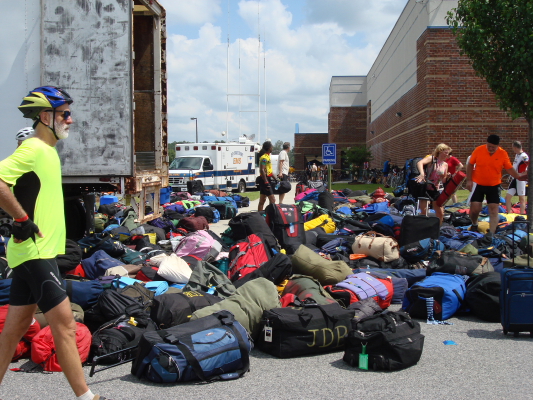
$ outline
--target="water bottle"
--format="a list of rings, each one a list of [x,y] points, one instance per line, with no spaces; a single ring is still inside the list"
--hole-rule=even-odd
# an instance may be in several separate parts
[[[280,181],[278,181],[275,186],[275,190],[278,190],[280,186]]]

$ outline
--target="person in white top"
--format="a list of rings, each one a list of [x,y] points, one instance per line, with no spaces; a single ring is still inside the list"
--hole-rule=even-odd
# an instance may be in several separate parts
[[[513,179],[510,184],[506,196],[506,208],[508,214],[512,212],[512,207],[511,200],[513,196],[518,196],[520,203],[520,213],[525,215],[526,199],[526,188],[527,182]],[[529,156],[523,151],[521,141],[514,141],[512,146],[515,156],[513,164],[513,168],[520,173],[527,170],[529,163]]]
[[[278,168],[279,173],[278,176],[282,181],[288,181],[289,179],[288,174],[289,176],[289,158],[288,153],[290,150],[290,143],[286,141],[283,145],[283,150],[279,153],[278,160],[279,163]],[[282,204],[285,194],[279,194],[279,204]]]

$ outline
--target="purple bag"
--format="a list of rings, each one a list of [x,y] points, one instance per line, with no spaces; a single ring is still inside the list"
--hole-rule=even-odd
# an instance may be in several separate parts
[[[359,273],[350,275],[343,281],[335,285],[336,286],[353,291],[360,300],[377,296],[384,300],[388,297],[389,291],[385,285],[377,279],[366,273]]]
[[[167,209],[168,209],[176,212],[181,214],[185,213],[185,207],[181,204],[172,204],[164,208]]]
[[[163,218],[157,218],[148,222],[151,225],[162,229],[167,233],[173,230],[174,229],[174,225],[173,224],[170,220]]]

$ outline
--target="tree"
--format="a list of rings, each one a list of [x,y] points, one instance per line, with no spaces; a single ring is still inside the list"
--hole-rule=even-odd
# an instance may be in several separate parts
[[[181,144],[192,143],[194,142],[184,141],[174,141],[170,143],[168,143],[168,150],[169,162],[172,162],[175,158],[175,149],[177,144]]]
[[[282,151],[284,142],[280,140],[277,140],[275,144],[273,144],[273,147],[272,154],[278,154]]]
[[[496,96],[500,108],[508,113],[511,118],[525,117],[529,130],[528,140],[529,144],[528,150],[529,156],[533,155],[533,56],[531,45],[533,18],[533,2],[529,0],[459,0],[457,7],[448,13],[447,23],[452,27],[462,54],[468,56],[477,75],[485,79]],[[528,187],[528,203],[533,198],[533,168],[528,168],[528,179],[531,184]],[[533,221],[533,207],[528,205],[528,219]]]
[[[364,145],[362,146],[353,146],[344,150],[346,160],[352,165],[352,173],[354,173],[358,170],[360,170],[365,162],[370,162],[373,158],[372,154],[370,149]]]

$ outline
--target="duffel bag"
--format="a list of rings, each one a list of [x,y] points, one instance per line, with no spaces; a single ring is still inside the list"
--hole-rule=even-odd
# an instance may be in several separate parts
[[[66,293],[72,303],[78,304],[84,310],[89,309],[96,304],[100,295],[104,290],[101,284],[95,280],[86,281],[68,280],[67,278],[64,282]]]
[[[343,309],[339,304],[319,305],[314,302],[302,302],[300,307],[276,308],[264,311],[262,319],[263,330],[259,336],[258,347],[261,351],[280,358],[286,358],[337,351],[341,349],[344,343],[344,338],[351,328],[351,321],[355,311]]]
[[[318,281],[308,276],[295,274],[297,275],[292,275],[286,284],[281,294],[282,300],[286,295],[291,295],[298,298],[302,301],[304,301],[310,298],[315,302],[322,305],[335,303],[335,301]]]
[[[501,281],[501,274],[498,272],[492,271],[481,274],[470,280],[468,283],[465,299],[472,312],[479,318],[485,321],[494,322],[500,322],[500,303]]]
[[[201,216],[205,217],[208,223],[213,223],[215,218],[214,212],[213,212],[212,208],[208,205],[202,206],[196,206],[194,216],[197,217]]]
[[[405,278],[396,276],[386,271],[387,270],[358,268],[353,270],[354,274],[361,273],[367,273],[380,279],[385,279],[390,278],[392,282],[393,288],[394,293],[390,304],[402,304],[403,298],[408,288],[408,280]],[[395,271],[401,271],[400,269]]]
[[[451,317],[458,311],[464,300],[466,292],[465,282],[462,276],[436,272],[422,281],[415,283],[406,293],[402,304],[402,308],[414,317],[428,319],[429,323],[435,320],[442,321]]]
[[[252,234],[262,234],[265,243],[270,249],[274,248],[278,248],[277,240],[273,233],[270,229],[263,216],[258,212],[249,212],[245,213],[241,213],[230,220],[228,224],[231,229],[232,235],[232,239],[236,241],[244,239]]]
[[[431,275],[435,272],[445,273],[449,274],[466,275],[470,276],[477,275],[487,272],[494,271],[494,269],[488,258],[477,255],[463,254],[452,250],[448,250],[443,252],[438,258],[431,261],[427,268],[427,276]]]
[[[374,298],[383,310],[384,309],[390,306],[394,292],[391,278],[387,277],[383,279],[378,278],[370,273],[361,272],[347,276],[347,278],[334,286],[335,290],[329,291],[332,297],[340,299],[347,308],[351,303],[368,298]],[[340,293],[338,293],[348,291],[349,299]],[[352,297],[352,292],[356,296]]]
[[[400,312],[387,312],[368,317],[354,323],[354,328],[349,333],[345,341],[345,353],[342,359],[351,366],[363,369],[384,370],[399,370],[417,364],[421,357],[423,349],[424,337],[420,332],[420,325],[417,321],[413,321],[407,313]]]
[[[318,280],[321,285],[333,285],[343,280],[353,272],[348,265],[343,261],[330,261],[325,259],[304,245],[301,245],[292,257],[291,261],[293,265],[293,273],[310,276]]]
[[[11,361],[15,361],[23,357],[30,355],[31,345],[32,340],[35,336],[41,329],[39,322],[34,318],[33,318],[31,323],[26,332],[20,340],[17,345]],[[0,332],[2,332],[4,328],[5,323],[9,308],[9,305],[5,305],[0,308]]]
[[[150,313],[151,318],[157,325],[159,329],[165,329],[188,322],[193,312],[204,307],[220,302],[222,299],[218,297],[202,291],[185,291],[181,293],[169,293],[154,297]]]
[[[123,255],[126,251],[123,245],[118,238],[108,234],[100,233],[96,233],[85,237],[81,239],[77,242],[83,252],[83,258],[87,258],[94,254],[96,251],[101,250],[105,251],[109,256],[114,257],[119,257]]]
[[[209,229],[208,223],[205,217],[201,216],[196,217],[192,216],[190,217],[186,217],[180,220],[177,225],[177,228],[182,228],[190,232],[196,232],[194,231]]]
[[[398,242],[393,238],[385,236],[373,231],[366,232],[368,233],[357,236],[352,247],[353,254],[362,254],[376,258],[380,261],[389,262],[396,260],[400,257]]]
[[[112,267],[123,265],[125,264],[111,256],[103,250],[97,250],[95,253],[81,262],[87,278],[92,279],[96,279],[100,276],[104,275],[106,270]]]
[[[400,249],[400,255],[406,260],[410,263],[415,263],[421,261],[428,260],[432,259],[435,255],[437,251],[445,251],[445,246],[440,240],[427,238],[402,246]]]
[[[249,370],[249,354],[253,346],[246,331],[229,311],[222,310],[206,317],[164,330],[144,333],[140,341],[137,356],[133,363],[131,373],[139,378],[145,378],[153,382],[164,383],[184,382],[198,380],[207,381],[233,379],[240,377]]]
[[[174,251],[175,254],[180,257],[191,255],[195,256],[202,260],[210,262],[215,260],[222,249],[222,244],[217,241],[205,230],[200,230],[195,232],[191,232],[180,241]]]

